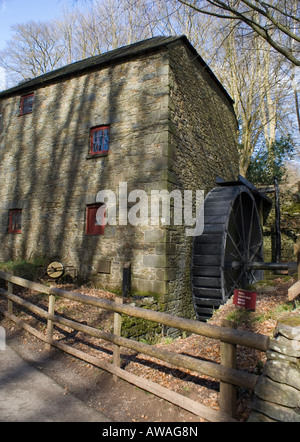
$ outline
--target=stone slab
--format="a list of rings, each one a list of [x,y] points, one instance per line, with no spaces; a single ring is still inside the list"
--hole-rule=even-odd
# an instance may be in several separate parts
[[[300,391],[300,370],[296,368],[296,366],[290,363],[286,362],[273,360],[274,361],[268,361],[265,365],[264,370],[264,374],[273,380],[293,387]]]
[[[266,401],[291,408],[295,408],[300,407],[300,392],[296,389],[292,387],[285,384],[281,384],[270,379],[262,375],[259,379],[255,389],[255,394],[260,398]]]

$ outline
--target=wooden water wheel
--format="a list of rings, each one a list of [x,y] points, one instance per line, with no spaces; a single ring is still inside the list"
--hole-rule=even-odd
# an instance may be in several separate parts
[[[214,309],[225,303],[232,294],[235,288],[243,288],[261,278],[261,270],[257,264],[263,262],[263,238],[260,213],[257,204],[258,200],[252,189],[240,181],[232,183],[224,183],[221,187],[217,187],[210,191],[205,199],[203,208],[204,212],[204,229],[203,234],[194,238],[192,262],[192,292],[195,311],[198,319],[204,321],[210,318]]]

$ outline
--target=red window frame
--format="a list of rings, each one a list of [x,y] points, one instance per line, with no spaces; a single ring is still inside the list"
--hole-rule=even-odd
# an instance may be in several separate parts
[[[91,205],[86,206],[86,234],[89,235],[104,235],[105,223],[104,219],[105,213],[104,211],[101,224],[97,224],[97,212],[100,207],[104,205],[102,204],[93,204]]]
[[[32,113],[34,101],[34,93],[30,93],[30,94],[23,95],[21,98],[20,111],[20,115],[24,115],[27,114]]]
[[[100,155],[107,154],[109,150],[109,132],[110,126],[108,125],[101,125],[103,126],[98,126],[91,129],[90,132],[90,155]]]
[[[22,219],[22,209],[13,209],[9,210],[9,218],[8,233],[12,233],[16,234],[17,233],[21,233]]]

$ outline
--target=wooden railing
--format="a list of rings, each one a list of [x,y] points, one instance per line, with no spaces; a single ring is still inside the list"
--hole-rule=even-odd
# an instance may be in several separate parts
[[[269,338],[264,335],[234,329],[228,321],[222,327],[177,317],[164,313],[123,304],[122,298],[117,298],[115,302],[105,299],[101,299],[40,284],[0,271],[0,278],[8,282],[7,290],[0,288],[0,294],[7,299],[7,309],[0,309],[1,313],[40,339],[47,343],[49,347],[54,346],[70,354],[111,373],[124,380],[156,395],[209,421],[234,421],[235,407],[235,396],[236,386],[254,390],[258,376],[236,369],[236,345],[253,348],[265,352],[268,347]],[[215,378],[220,380],[220,412],[212,409],[146,379],[139,377],[120,368],[120,346],[156,358],[173,365]],[[221,341],[221,364],[200,360],[129,339],[121,337],[122,314],[140,318],[191,333],[216,339]],[[61,297],[114,312],[114,333],[109,333],[60,316],[55,314],[55,297]],[[59,324],[109,342],[113,344],[113,363],[109,363],[89,354],[58,341],[53,338],[53,324]],[[13,285],[20,286],[49,295],[48,311],[29,302],[19,296],[13,294]],[[14,303],[23,308],[47,320],[47,330],[46,335],[40,332],[12,312]]]

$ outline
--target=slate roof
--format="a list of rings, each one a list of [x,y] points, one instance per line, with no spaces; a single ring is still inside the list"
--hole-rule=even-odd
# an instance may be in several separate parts
[[[233,100],[223,86],[189,41],[185,35],[180,36],[167,37],[161,36],[151,38],[95,56],[84,59],[65,66],[19,84],[9,89],[0,92],[0,98],[16,94],[23,94],[36,88],[59,80],[65,77],[71,77],[89,70],[93,70],[96,68],[101,68],[116,62],[120,62],[150,52],[159,50],[171,44],[182,42],[186,44],[202,66],[218,85],[232,104]]]

